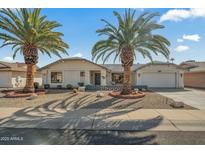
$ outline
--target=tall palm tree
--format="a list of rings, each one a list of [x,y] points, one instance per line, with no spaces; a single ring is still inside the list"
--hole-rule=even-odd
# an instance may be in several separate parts
[[[24,88],[24,92],[34,92],[34,80],[36,65],[38,62],[38,53],[47,54],[50,58],[52,53],[53,54],[61,57],[60,53],[68,54],[67,53],[66,49],[69,47],[62,39],[63,34],[59,32],[54,31],[55,28],[61,26],[57,21],[51,21],[47,20],[47,16],[41,16],[41,9],[17,9],[13,10],[9,9],[0,9],[0,27],[2,30],[0,33],[0,37],[3,41],[2,47],[7,46],[11,46],[13,51],[13,59],[19,51],[24,57],[25,62],[27,65],[27,73],[26,84]]]
[[[160,14],[156,13],[144,13],[136,19],[135,16],[135,12],[129,9],[125,11],[124,17],[114,10],[113,15],[117,17],[118,25],[116,26],[103,19],[101,20],[105,23],[105,27],[96,31],[98,35],[104,35],[106,38],[97,42],[93,47],[92,52],[92,57],[98,61],[102,57],[103,63],[114,53],[114,62],[119,57],[124,68],[124,73],[123,88],[121,94],[129,94],[132,92],[131,85],[131,67],[133,64],[134,59],[136,59],[136,52],[141,53],[144,58],[147,57],[152,61],[152,57],[151,53],[158,55],[158,53],[163,54],[167,59],[169,56],[169,52],[168,47],[170,43],[166,38],[160,35],[153,33],[153,30],[161,29],[165,27],[159,24],[152,19]]]

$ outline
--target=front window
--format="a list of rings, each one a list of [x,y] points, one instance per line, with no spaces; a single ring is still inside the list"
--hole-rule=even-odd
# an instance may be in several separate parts
[[[122,84],[123,82],[123,73],[112,73],[112,82],[114,82],[116,84]]]
[[[83,71],[80,72],[80,77],[84,77],[85,76],[85,72]]]
[[[62,72],[51,72],[51,83],[62,83]]]

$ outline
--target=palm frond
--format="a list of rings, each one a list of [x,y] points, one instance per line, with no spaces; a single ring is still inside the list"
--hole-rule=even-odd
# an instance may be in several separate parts
[[[100,29],[96,31],[98,35],[106,37],[106,39],[98,41],[94,45],[92,49],[92,59],[97,61],[101,58],[104,63],[111,55],[115,54],[114,59],[114,63],[118,57],[120,59],[124,47],[125,48],[129,48],[132,53],[134,58],[137,58],[135,53],[139,52],[145,58],[149,58],[152,62],[152,53],[156,55],[160,54],[164,55],[164,57],[168,58],[170,53],[168,47],[170,46],[170,42],[163,36],[158,34],[153,34],[154,29],[155,30],[161,29],[165,28],[154,20],[155,16],[159,16],[159,12],[149,13],[143,13],[135,19],[136,12],[130,9],[126,9],[124,16],[123,16],[115,10],[113,13],[116,18],[118,22],[117,27],[106,20],[102,19],[105,24],[104,28]]]
[[[22,50],[25,46],[25,44],[31,44],[31,45],[36,47],[39,52],[47,54],[50,58],[51,54],[53,54],[58,56],[61,57],[61,54],[68,54],[67,49],[69,48],[68,44],[64,42],[62,38],[63,34],[63,33],[54,30],[56,28],[62,25],[61,24],[55,21],[51,21],[47,20],[47,16],[42,16],[41,13],[41,9],[31,9],[21,8],[23,9],[18,9],[14,10],[10,9],[0,9],[0,29],[2,29],[2,32],[0,34],[0,39],[3,40],[3,45],[2,43],[1,47],[7,46],[11,46],[13,51],[14,51],[14,58],[18,52],[22,52]]]

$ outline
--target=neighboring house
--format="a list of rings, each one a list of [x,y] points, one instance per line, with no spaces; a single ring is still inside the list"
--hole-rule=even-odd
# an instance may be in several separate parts
[[[86,85],[122,85],[123,81],[123,67],[119,64],[108,64],[100,65],[92,62],[86,59],[80,58],[69,58],[65,59],[62,59],[50,64],[43,67],[39,69],[43,75],[43,84],[50,84],[51,87],[56,87],[60,85],[65,88],[67,84],[71,84],[74,86],[78,86],[78,82],[82,82]],[[183,80],[183,76],[184,70],[179,66],[174,64],[168,63],[156,62],[158,63],[149,63],[144,65],[140,64],[134,64],[132,67],[132,75],[131,77],[132,85],[147,85],[148,87],[169,88],[184,88]]]
[[[186,87],[201,88],[205,88],[205,62],[197,62],[193,60],[189,60],[189,61],[184,62],[180,64],[180,66],[186,69],[184,76],[184,84]]]
[[[0,61],[0,87],[3,88],[23,87],[24,87],[26,83],[26,68],[27,68],[25,64],[23,63],[12,63],[4,62]],[[41,74],[37,72],[36,74],[35,81],[36,82],[38,82],[41,86],[42,82],[42,78]]]

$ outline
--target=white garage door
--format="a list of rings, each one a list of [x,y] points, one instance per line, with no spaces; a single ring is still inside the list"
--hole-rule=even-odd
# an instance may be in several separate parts
[[[11,81],[10,82],[11,78],[9,77],[9,73],[7,72],[0,72],[0,87],[11,87],[11,83],[10,85]]]
[[[78,86],[78,82],[80,82],[80,71],[65,71],[64,74],[64,80],[65,84],[72,84],[74,86]]]
[[[164,88],[162,87],[167,88],[165,87],[170,88],[175,88],[176,86],[176,77],[175,73],[143,73],[142,76],[142,83],[143,85],[147,85],[149,87],[155,87]]]

